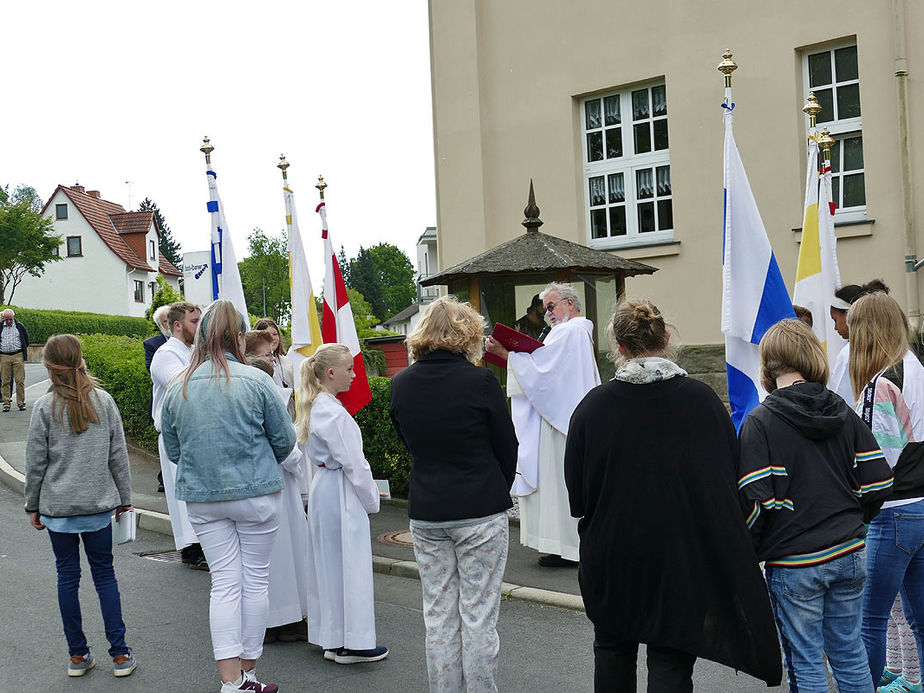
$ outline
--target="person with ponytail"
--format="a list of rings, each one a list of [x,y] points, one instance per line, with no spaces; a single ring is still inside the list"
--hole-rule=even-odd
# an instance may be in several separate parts
[[[296,402],[298,442],[305,444],[308,458],[313,467],[309,494],[308,589],[308,641],[324,648],[324,658],[342,664],[380,661],[388,655],[388,649],[376,642],[370,524],[368,514],[379,512],[380,496],[369,465],[364,456],[361,430],[335,395],[348,390],[355,375],[350,347],[342,344],[324,344],[310,357],[302,362]]]
[[[221,299],[208,306],[201,316],[188,369],[169,386],[161,412],[161,434],[169,459],[177,461],[176,498],[185,501],[189,518],[211,570],[210,623],[213,651],[222,681],[221,693],[236,691],[276,693],[278,686],[257,681],[254,666],[262,653],[268,607],[268,585],[271,550],[278,530],[283,484],[278,465],[288,457],[295,445],[295,430],[271,377],[247,365],[244,353],[247,323],[231,302]]]
[[[58,602],[69,652],[68,676],[82,676],[96,665],[84,633],[78,595],[80,576],[79,547],[81,540],[98,596],[115,677],[129,676],[136,667],[135,658],[126,643],[119,590],[113,567],[111,522],[110,515],[115,510],[116,519],[132,507],[129,461],[120,413],[112,397],[98,386],[86,370],[80,342],[73,334],[49,337],[44,349],[44,359],[51,383],[50,390],[34,404],[26,447],[25,508],[35,529],[48,531],[56,561]]]
[[[691,378],[669,356],[669,331],[660,310],[648,301],[632,300],[618,306],[607,331],[617,371],[612,380],[589,391],[571,417],[563,467],[572,516],[577,517],[580,542],[579,582],[588,618],[594,623],[595,691],[635,691],[638,643],[647,643],[648,691],[691,692],[695,658],[702,657],[740,670],[775,686],[782,676],[778,639],[767,592],[737,499],[736,476],[738,441],[726,408],[709,386]]]

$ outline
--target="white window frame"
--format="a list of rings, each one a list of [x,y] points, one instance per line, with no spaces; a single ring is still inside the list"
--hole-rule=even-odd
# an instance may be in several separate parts
[[[848,39],[812,49],[807,49],[802,52],[803,85],[805,96],[819,88],[810,86],[809,56],[821,53],[829,53],[831,57],[832,77],[831,88],[855,84],[860,85],[859,72],[859,49],[857,39]],[[839,178],[839,199],[835,200],[837,206],[834,219],[835,223],[850,222],[861,222],[867,220],[867,204],[845,207],[841,204],[844,192],[843,178],[845,174],[842,164],[843,158],[843,141],[859,135],[863,140],[862,111],[860,116],[833,120],[818,123],[817,130],[819,132],[826,127],[832,137],[840,143],[839,148],[841,160],[838,164],[838,172],[833,174],[835,178]],[[857,47],[858,57],[858,75],[857,79],[838,82],[834,62],[834,51],[851,46]],[[849,174],[863,173],[864,178],[864,198],[868,187],[864,167],[860,169],[850,169]],[[836,110],[836,93],[832,93],[832,101]],[[809,126],[809,117],[805,116],[806,130]],[[828,85],[820,85],[824,88]]]
[[[584,206],[587,244],[592,248],[605,249],[652,245],[674,241],[674,228],[644,232],[638,231],[638,204],[650,201],[654,203],[657,220],[657,202],[663,200],[672,200],[672,194],[638,200],[636,185],[637,170],[652,168],[653,184],[657,187],[656,168],[670,165],[670,149],[654,150],[653,133],[650,152],[635,154],[634,126],[635,122],[632,117],[632,92],[644,89],[650,90],[654,87],[663,86],[667,97],[665,80],[655,80],[589,96],[579,98],[582,174],[582,202]],[[592,100],[601,100],[601,117],[604,98],[619,95],[623,152],[621,157],[588,162],[588,148],[585,103]],[[623,173],[624,204],[626,211],[626,235],[593,238],[590,192],[590,179],[602,176],[607,187],[609,175]],[[669,108],[666,116],[655,116],[652,111],[647,121],[669,120],[670,112]],[[611,206],[608,201],[604,207],[594,206],[594,210],[606,208],[608,217]],[[600,130],[606,130],[606,125],[602,122]]]

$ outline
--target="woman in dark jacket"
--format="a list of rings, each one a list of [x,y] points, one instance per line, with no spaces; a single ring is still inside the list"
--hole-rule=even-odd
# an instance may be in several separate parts
[[[608,330],[613,351],[621,356],[614,379],[590,391],[572,415],[563,466],[573,516],[579,517],[580,553],[579,580],[588,618],[595,627],[595,690],[635,692],[638,643],[647,643],[648,691],[692,692],[692,671],[696,657],[703,657],[745,672],[777,686],[782,675],[778,640],[767,593],[738,503],[736,486],[737,436],[724,406],[708,386],[691,378],[665,355],[670,337],[659,310],[647,301],[621,303]]]
[[[409,498],[410,527],[422,583],[430,691],[463,691],[463,679],[469,690],[494,691],[499,643],[496,627],[508,547],[507,510],[513,505],[509,493],[514,478],[518,445],[502,389],[492,372],[474,365],[482,355],[483,318],[471,306],[450,296],[434,300],[407,341],[413,364],[392,379],[390,415],[412,456]]]

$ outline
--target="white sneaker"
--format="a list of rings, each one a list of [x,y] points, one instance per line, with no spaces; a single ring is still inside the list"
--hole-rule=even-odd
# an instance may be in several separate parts
[[[237,681],[231,682],[223,682],[220,693],[234,693],[238,691],[249,691],[253,693],[277,693],[279,689],[276,683],[264,684],[256,680],[253,670],[246,672],[242,671],[242,675]]]

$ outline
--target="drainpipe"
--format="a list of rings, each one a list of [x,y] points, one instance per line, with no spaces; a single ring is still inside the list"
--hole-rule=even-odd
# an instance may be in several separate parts
[[[898,122],[901,180],[902,214],[905,253],[907,308],[910,325],[915,335],[920,327],[920,315],[918,294],[916,245],[913,212],[913,196],[908,115],[908,107],[906,90],[908,73],[906,54],[905,25],[905,0],[892,0],[892,18],[895,72],[898,102]]]

